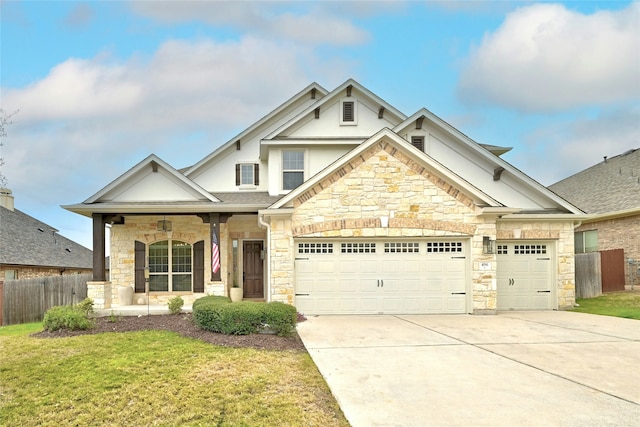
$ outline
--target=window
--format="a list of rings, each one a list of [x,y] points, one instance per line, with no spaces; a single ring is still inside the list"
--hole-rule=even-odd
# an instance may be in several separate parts
[[[192,246],[187,243],[175,240],[164,240],[149,245],[149,290],[153,292],[169,292],[192,291]]]
[[[304,151],[283,151],[283,190],[293,190],[304,182]]]
[[[237,186],[257,186],[259,183],[259,165],[251,163],[239,163],[241,164],[236,164],[235,179]]]
[[[16,270],[11,270],[7,269],[9,270],[5,270],[5,280],[17,280],[18,278],[18,271]]]
[[[598,251],[598,237],[597,230],[587,230],[589,231],[576,232],[574,236],[575,249],[575,253],[582,253],[593,252]]]
[[[424,136],[412,136],[411,139],[411,144],[419,150],[424,152]]]
[[[376,243],[341,243],[341,253],[376,253]]]
[[[298,254],[333,254],[333,243],[298,243]]]
[[[457,253],[461,253],[463,248],[462,242],[427,242],[427,253],[447,253],[452,252]]]
[[[528,255],[537,254],[542,255],[547,254],[547,245],[536,245],[532,244],[530,245],[514,245],[514,255]]]
[[[415,242],[390,242],[388,243],[384,243],[384,253],[419,253],[419,243]]]

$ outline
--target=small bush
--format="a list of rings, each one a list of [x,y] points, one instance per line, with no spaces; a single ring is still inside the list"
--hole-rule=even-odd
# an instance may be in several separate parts
[[[297,314],[295,307],[283,303],[275,302],[269,304],[248,301],[228,304],[229,300],[225,297],[217,297],[211,300],[212,296],[206,301],[202,298],[196,301],[193,306],[193,318],[196,325],[201,329],[231,335],[245,335],[258,332],[262,328],[268,327],[279,335],[284,336],[290,335],[295,329]]]
[[[288,336],[292,334],[295,329],[295,327],[297,320],[297,312],[294,306],[278,302],[272,302],[264,305],[263,312],[262,322],[274,331],[281,336]]]
[[[177,297],[171,298],[168,302],[168,307],[171,314],[179,314],[181,311],[184,304],[184,300],[179,296],[175,296]]]
[[[88,316],[94,313],[94,301],[90,298],[87,297],[82,301],[76,304],[76,307],[80,309],[82,311]]]
[[[45,314],[43,322],[44,329],[50,332],[62,329],[73,330],[85,330],[93,327],[93,322],[88,317],[87,313],[77,306],[56,306],[48,310]]]

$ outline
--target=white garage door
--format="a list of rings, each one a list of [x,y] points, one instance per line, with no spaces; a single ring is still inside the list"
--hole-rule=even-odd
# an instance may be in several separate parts
[[[466,275],[467,265],[467,245],[465,241],[364,241],[347,240],[329,241],[316,239],[296,241],[295,277],[296,307],[303,314],[416,314],[439,313],[465,313],[467,305]]]
[[[552,242],[529,242],[525,244],[521,242],[497,242],[497,310],[546,310],[555,308],[555,295],[553,283],[553,268],[554,262]]]

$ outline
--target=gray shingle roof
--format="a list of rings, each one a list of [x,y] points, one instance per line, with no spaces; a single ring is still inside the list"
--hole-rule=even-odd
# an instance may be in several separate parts
[[[212,194],[223,203],[235,204],[239,205],[246,204],[253,205],[255,204],[264,205],[265,208],[271,205],[284,196],[282,195],[270,196],[268,192],[248,192],[217,192]]]
[[[58,234],[56,229],[16,209],[12,211],[0,206],[0,264],[69,268],[86,268],[91,269],[93,264],[93,254],[91,250]]]
[[[591,215],[640,208],[640,149],[634,149],[607,159],[591,167],[551,185],[549,189]]]

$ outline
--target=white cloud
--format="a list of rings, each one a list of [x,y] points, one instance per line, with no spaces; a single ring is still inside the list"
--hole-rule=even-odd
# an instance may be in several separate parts
[[[619,11],[600,11],[590,15],[584,15],[555,4],[538,4],[518,9],[507,16],[503,24],[495,32],[486,35],[480,46],[473,51],[463,70],[458,89],[459,97],[471,103],[489,103],[531,112],[557,111],[585,105],[610,104],[621,101],[640,98],[640,3],[636,2]]]
[[[586,117],[571,121],[565,121],[540,128],[524,137],[525,147],[517,147],[510,155],[514,156],[512,163],[517,165],[526,173],[546,185],[550,185],[602,161],[604,156],[613,157],[634,148],[640,148],[640,106],[631,108],[622,108],[609,111],[595,117]]]
[[[248,37],[238,41],[223,43],[207,40],[196,41],[170,40],[161,45],[149,58],[133,57],[124,62],[102,56],[92,59],[70,59],[55,66],[45,78],[21,89],[3,88],[3,108],[8,111],[21,110],[7,131],[3,153],[6,163],[3,170],[13,191],[24,201],[29,198],[56,204],[80,202],[151,153],[157,154],[176,167],[188,166],[211,152],[238,131],[254,122],[316,79],[330,88],[352,74],[348,63],[321,60],[313,50],[291,43],[280,43]]]
[[[244,32],[261,37],[282,38],[310,44],[353,45],[364,43],[369,37],[368,33],[356,27],[348,20],[325,11],[332,6],[304,2],[296,3],[263,1],[257,2],[202,1],[170,1],[160,2],[136,1],[131,3],[132,10],[141,15],[166,23],[177,23],[198,21],[217,26],[238,28]]]

